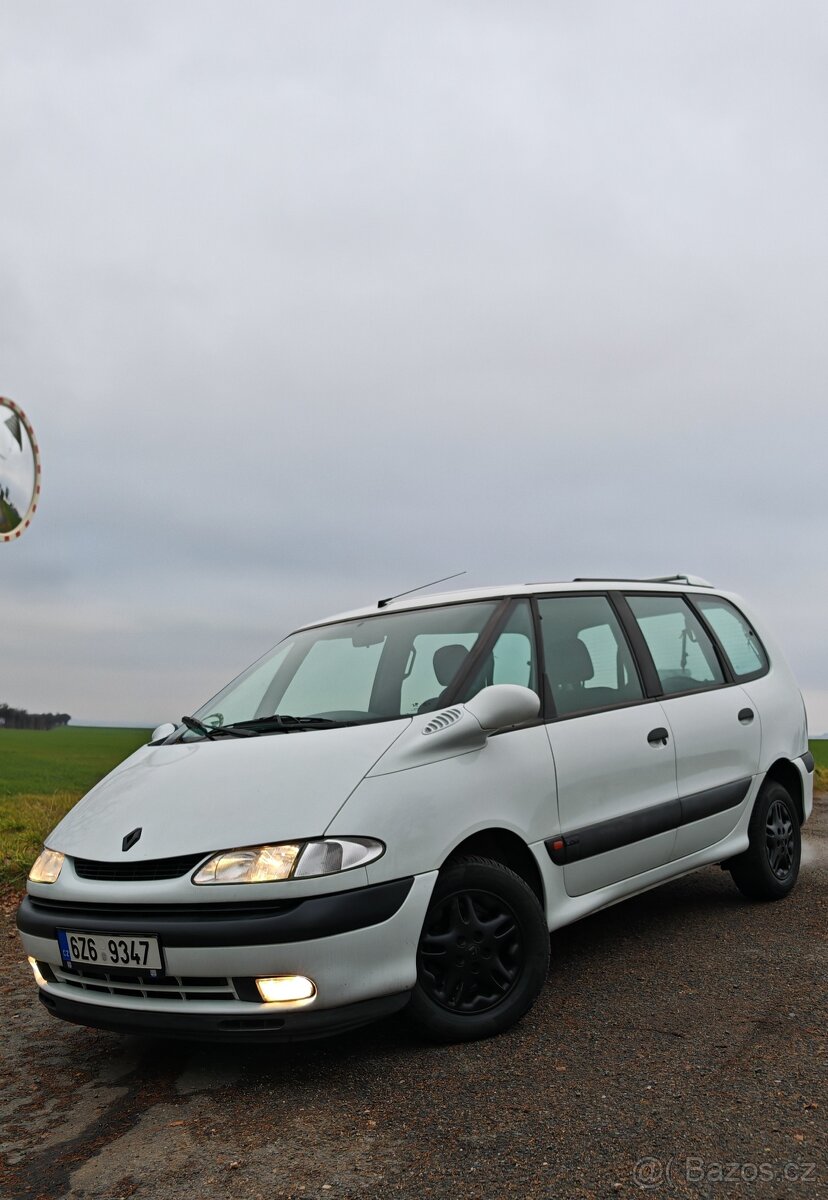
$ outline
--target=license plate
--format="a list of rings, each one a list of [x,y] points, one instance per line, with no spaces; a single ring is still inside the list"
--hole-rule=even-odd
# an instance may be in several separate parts
[[[62,960],[66,963],[90,965],[107,968],[142,970],[160,970],[163,966],[158,938],[129,935],[92,933],[58,930],[57,934]]]

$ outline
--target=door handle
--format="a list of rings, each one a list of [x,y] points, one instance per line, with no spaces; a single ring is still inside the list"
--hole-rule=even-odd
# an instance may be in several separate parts
[[[659,727],[652,730],[648,735],[647,739],[649,744],[655,746],[666,746],[669,736],[668,729]]]
[[[750,724],[754,719],[755,714],[751,708],[744,708],[738,712],[738,719],[741,724]]]

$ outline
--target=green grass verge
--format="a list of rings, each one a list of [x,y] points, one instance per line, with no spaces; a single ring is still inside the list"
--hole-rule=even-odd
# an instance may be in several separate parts
[[[46,836],[73,804],[109,771],[148,740],[149,730],[64,727],[49,731],[0,729],[0,886],[22,886],[29,868],[37,855]]]
[[[828,792],[828,738],[809,742],[810,749],[815,759],[815,790]]]

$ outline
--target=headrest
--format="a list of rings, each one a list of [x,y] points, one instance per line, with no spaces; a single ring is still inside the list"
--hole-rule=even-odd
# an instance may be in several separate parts
[[[444,688],[450,684],[457,674],[469,652],[467,648],[459,644],[450,644],[438,648],[433,654],[433,669],[438,682]]]
[[[567,641],[553,643],[547,653],[550,674],[554,683],[568,685],[577,685],[592,679],[594,674],[594,667],[587,647],[578,637]]]

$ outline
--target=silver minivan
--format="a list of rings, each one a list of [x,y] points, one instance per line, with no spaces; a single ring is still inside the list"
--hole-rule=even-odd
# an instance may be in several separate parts
[[[17,923],[45,1007],[58,1018],[111,1030],[226,1039],[290,1039],[335,1033],[403,1009],[433,1038],[463,1041],[505,1030],[530,1008],[548,974],[549,931],[706,864],[722,863],[749,899],[780,900],[795,886],[800,860],[800,827],[812,811],[812,767],[802,695],[771,636],[741,600],[689,575],[652,580],[590,580],[481,589],[391,601],[305,626],[290,635],[194,714],[167,726],[87,794],[53,831],[32,870]]]

